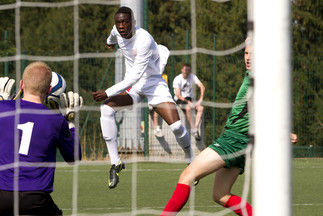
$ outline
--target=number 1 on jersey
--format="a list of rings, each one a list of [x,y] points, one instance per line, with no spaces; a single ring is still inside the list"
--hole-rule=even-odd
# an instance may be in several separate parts
[[[30,145],[31,137],[34,124],[33,122],[28,122],[24,124],[18,124],[17,128],[21,130],[22,130],[22,136],[19,150],[19,154],[28,155],[28,153]]]

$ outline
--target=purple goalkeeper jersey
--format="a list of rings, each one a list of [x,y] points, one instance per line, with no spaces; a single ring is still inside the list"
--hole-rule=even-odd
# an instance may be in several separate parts
[[[19,162],[24,164],[19,165],[19,191],[33,191],[37,190],[44,191],[53,191],[56,156],[56,148],[58,148],[65,161],[72,162],[76,161],[74,148],[75,142],[75,128],[69,129],[68,123],[63,116],[48,109],[43,105],[22,100],[20,100],[20,104],[19,115],[15,112],[16,108],[16,101],[11,100],[0,101],[0,190],[14,191],[14,178],[15,172],[13,165],[15,157],[18,153]],[[79,140],[77,139],[78,156],[81,160],[81,152]],[[15,137],[18,138],[16,142],[18,145],[15,152]],[[52,162],[49,167],[45,162]]]

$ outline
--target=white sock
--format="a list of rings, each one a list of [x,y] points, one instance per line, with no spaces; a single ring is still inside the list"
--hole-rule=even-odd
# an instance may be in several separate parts
[[[198,132],[197,128],[193,128],[191,129],[192,133],[197,133]]]
[[[177,141],[183,150],[185,154],[185,158],[187,159],[188,163],[192,163],[190,162],[194,159],[194,155],[191,146],[189,135],[186,129],[183,125],[180,120],[170,125],[170,127],[175,136]]]
[[[101,114],[100,121],[103,138],[104,138],[108,151],[111,161],[111,165],[116,163],[116,165],[120,162],[120,158],[118,153],[117,134],[117,127],[115,121],[115,111],[110,107],[106,105],[101,105],[100,110],[101,108]]]

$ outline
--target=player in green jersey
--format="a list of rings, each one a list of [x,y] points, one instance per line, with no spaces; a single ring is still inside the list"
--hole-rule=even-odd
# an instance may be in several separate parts
[[[237,215],[252,215],[252,209],[251,205],[238,196],[231,194],[231,189],[238,176],[243,173],[245,164],[245,150],[249,141],[248,134],[249,123],[247,101],[247,93],[249,85],[249,71],[251,68],[250,50],[251,51],[247,38],[244,57],[245,58],[246,72],[243,82],[239,90],[232,108],[231,113],[227,121],[222,134],[217,140],[199,154],[196,158],[181,174],[175,190],[172,196],[161,215],[163,216],[170,215],[176,215],[186,203],[189,197],[191,187],[193,182],[202,178],[212,173],[216,172],[214,183],[213,196],[213,200],[224,207],[232,209]]]

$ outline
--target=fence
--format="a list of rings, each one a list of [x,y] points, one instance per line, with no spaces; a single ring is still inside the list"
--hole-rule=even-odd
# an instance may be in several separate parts
[[[320,149],[323,144],[323,112],[323,100],[322,96],[323,86],[323,57],[307,55],[293,56],[293,132],[298,134],[298,146],[294,146],[294,157],[323,157]],[[204,84],[206,88],[204,101],[211,102],[232,103],[245,73],[243,55],[243,50],[226,56],[213,56],[205,54],[197,54],[197,63],[196,74]],[[100,103],[94,102],[91,97],[91,92],[100,89],[105,89],[115,83],[115,58],[84,58],[79,60],[79,87],[80,93],[84,98],[86,106],[98,107]],[[139,108],[140,115],[137,127],[128,128],[128,132],[119,133],[120,151],[126,155],[134,152],[148,156],[156,149],[162,153],[169,151],[158,143],[151,145],[156,141],[151,132],[152,128],[151,120],[147,106],[143,104],[146,108]],[[83,154],[87,160],[100,160],[106,158],[107,152],[101,133],[99,119],[101,114],[97,111],[82,111],[80,115],[80,131]],[[220,135],[230,110],[213,106],[214,104],[205,105],[203,125],[203,146],[207,145]],[[169,60],[164,73],[168,75],[168,82],[172,93],[172,82],[175,76],[180,73],[182,63],[190,61],[190,55],[172,55]],[[68,90],[73,90],[73,61],[61,61],[49,63],[53,70],[63,75],[68,85]],[[0,76],[8,76],[15,79],[15,61],[0,62]],[[176,35],[171,35],[167,46],[171,49],[189,49],[189,35],[186,39],[184,47],[179,47],[174,43],[179,40]],[[165,146],[168,143],[170,150],[178,147],[171,132],[166,130],[167,126],[165,126]],[[138,132],[136,143],[129,144],[126,136],[134,130]],[[119,113],[116,119],[119,128],[125,126],[126,122]],[[212,37],[204,40],[213,42],[213,49],[218,42],[225,38]],[[300,146],[313,146],[313,154],[310,154]],[[22,59],[22,71],[29,62]],[[135,121],[130,114],[127,121]],[[13,53],[7,53],[8,57]],[[25,52],[29,55],[35,54]]]
[[[311,145],[309,146],[293,146],[293,157],[296,158],[319,158],[323,157],[323,147],[317,146],[315,147]]]

